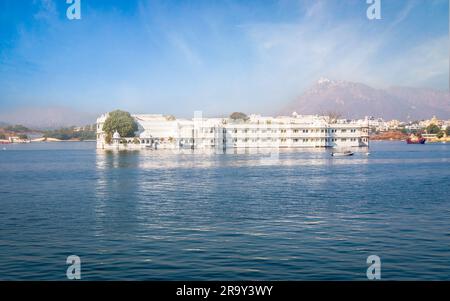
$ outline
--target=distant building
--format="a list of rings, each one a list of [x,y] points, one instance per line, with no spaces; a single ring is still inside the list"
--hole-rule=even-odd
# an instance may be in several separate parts
[[[21,138],[17,136],[10,136],[9,138],[9,142],[12,143],[28,143],[31,141],[27,138]]]
[[[388,131],[389,129],[389,127],[387,123],[381,118],[376,118],[373,117],[369,118],[369,125],[370,129],[376,132],[381,132]]]
[[[404,124],[401,121],[397,120],[391,120],[387,122],[387,126],[389,130],[397,130],[402,125]]]
[[[421,124],[415,123],[410,123],[412,124],[405,125],[405,129],[410,132],[414,132],[422,129],[423,128],[419,125]]]

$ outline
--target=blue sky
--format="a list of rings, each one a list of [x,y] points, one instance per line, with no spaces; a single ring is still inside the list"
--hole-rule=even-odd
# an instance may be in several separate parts
[[[155,1],[81,0],[81,20],[67,20],[66,15],[66,0],[0,0],[0,110],[4,113],[19,107],[34,106],[65,106],[86,111],[103,112],[119,108],[135,112],[175,114],[179,116],[191,115],[194,110],[203,110],[206,114],[217,115],[237,111],[264,113],[276,111],[321,77],[362,82],[379,88],[397,85],[424,87],[447,90],[449,79],[448,0],[381,0],[382,19],[371,21],[366,18],[367,0],[225,1]]]

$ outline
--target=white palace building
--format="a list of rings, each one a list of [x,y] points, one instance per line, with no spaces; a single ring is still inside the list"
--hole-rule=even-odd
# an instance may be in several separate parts
[[[157,149],[211,149],[244,148],[314,148],[337,147],[367,147],[369,143],[369,133],[368,120],[336,120],[329,122],[329,117],[314,115],[299,115],[294,112],[292,116],[270,117],[265,117],[258,115],[250,115],[247,120],[235,120],[228,118],[203,118],[200,112],[196,112],[193,119],[178,119],[172,116],[156,114],[131,114],[139,126],[135,137],[121,137],[117,132],[113,135],[111,144],[105,142],[106,134],[103,130],[103,125],[109,114],[104,114],[97,119],[97,149],[142,149],[146,148]]]

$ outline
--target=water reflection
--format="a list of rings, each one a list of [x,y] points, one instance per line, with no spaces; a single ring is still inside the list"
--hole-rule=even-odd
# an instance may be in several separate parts
[[[126,168],[130,167],[144,169],[191,168],[234,167],[252,167],[272,165],[287,166],[319,165],[340,164],[367,164],[369,159],[364,149],[358,149],[353,157],[345,157],[335,158],[331,157],[331,150],[319,148],[303,149],[255,149],[228,149],[224,151],[213,150],[162,150],[154,151],[150,150],[130,151],[121,151],[97,150],[97,169],[114,168]]]
[[[139,152],[124,152],[102,151],[97,150],[96,161],[96,169],[97,179],[95,187],[95,206],[94,210],[96,217],[95,221],[97,226],[95,228],[97,237],[104,237],[108,236],[108,232],[113,232],[120,237],[120,233],[130,231],[130,226],[137,225],[136,220],[139,210],[135,202],[129,202],[128,199],[133,199],[140,181],[139,174],[135,167],[137,166],[136,161],[139,157]],[[128,221],[126,231],[118,221]],[[128,172],[124,173],[123,171],[128,169],[136,172]],[[125,201],[127,206],[122,206]]]
[[[105,236],[105,231],[110,231],[109,219],[117,222],[111,229],[123,227],[116,221],[128,221],[135,226],[136,234],[142,240],[184,240],[189,238],[177,236],[181,233],[188,233],[190,238],[212,231],[235,232],[234,225],[228,226],[231,221],[249,217],[247,211],[241,208],[252,208],[254,219],[266,215],[267,208],[261,207],[261,201],[273,200],[276,210],[288,213],[290,208],[296,205],[299,199],[306,200],[315,198],[327,191],[335,189],[348,189],[347,186],[366,181],[366,170],[360,167],[368,163],[369,158],[362,152],[348,158],[333,158],[327,149],[301,149],[295,150],[281,149],[276,152],[272,149],[244,149],[219,153],[214,152],[147,150],[127,152],[97,150],[96,155],[97,182],[96,193],[97,232],[99,236]],[[292,220],[281,214],[282,218],[272,220],[280,226],[297,225],[301,228],[314,226],[323,223],[323,208],[308,202],[305,213],[311,218]],[[340,187],[336,188],[336,181],[329,167],[349,164],[359,166],[353,173],[339,179]],[[265,230],[251,229],[241,229],[241,235],[266,236]],[[115,206],[117,202],[124,202],[128,205],[125,211],[119,206]],[[233,199],[241,199],[246,201],[237,206]],[[199,223],[194,218],[202,216],[203,222]],[[283,186],[271,186],[275,183],[283,183]],[[264,190],[254,189],[264,184]],[[298,198],[292,198],[293,193],[298,193]],[[284,205],[279,207],[280,200]]]
[[[95,150],[95,144],[80,143],[76,144],[48,144],[47,148],[23,151],[8,150],[1,154],[0,194],[4,196],[0,213],[0,269],[5,279],[61,279],[61,268],[68,253],[82,256],[84,279],[142,279],[169,280],[278,279],[282,280],[315,279],[364,279],[367,254],[379,254],[390,267],[382,272],[384,279],[449,279],[449,212],[450,146],[409,146],[403,143],[373,143],[370,157],[359,151],[352,157],[332,158],[325,149],[297,150],[238,150],[226,153],[170,152],[161,151],[111,152]]]
[[[379,151],[374,149],[368,157],[365,150],[359,150],[354,156],[334,158],[327,149],[259,149],[244,149],[215,152],[145,150],[130,152],[96,150],[96,185],[94,230],[97,238],[107,246],[98,252],[105,255],[116,252],[115,258],[124,261],[133,278],[172,279],[249,279],[264,279],[267,275],[281,279],[298,279],[299,268],[310,279],[342,279],[358,279],[361,267],[354,265],[355,261],[364,262],[366,253],[376,252],[395,261],[398,247],[411,258],[427,254],[428,248],[439,246],[450,239],[441,231],[436,231],[444,222],[434,220],[432,215],[447,212],[443,194],[434,194],[434,199],[424,202],[414,189],[419,183],[432,192],[438,186],[430,186],[420,167],[423,163],[430,174],[435,167],[437,181],[442,184],[448,176],[442,166],[450,161],[448,153],[400,152],[384,148]],[[426,234],[435,240],[421,244],[421,250],[408,247]],[[422,266],[422,275],[435,273]],[[402,231],[408,231],[413,240],[406,239]],[[328,262],[330,274],[322,274]],[[416,274],[416,269],[409,269],[409,276]],[[404,266],[396,270],[406,275]],[[339,258],[339,263],[334,264],[330,258]],[[428,212],[418,219],[416,213]]]

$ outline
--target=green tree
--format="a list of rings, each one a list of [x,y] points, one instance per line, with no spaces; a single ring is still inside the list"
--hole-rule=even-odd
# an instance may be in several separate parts
[[[240,112],[235,112],[230,115],[230,119],[235,120],[242,120],[246,121],[250,118],[244,113]]]
[[[114,111],[109,113],[109,115],[105,122],[103,126],[103,130],[108,134],[113,134],[116,130],[120,135],[122,137],[129,137],[134,136],[134,134],[138,129],[137,124],[131,115],[127,112],[119,110]]]
[[[450,136],[450,126],[447,126],[445,131],[446,135],[446,136]]]
[[[429,124],[431,125],[427,126],[426,130],[428,134],[437,134],[441,131],[440,127],[435,124]]]
[[[4,129],[6,130],[17,133],[20,132],[26,132],[30,131],[30,129],[22,125],[19,124],[17,125],[8,126]]]
[[[96,138],[96,132],[93,130],[86,130],[85,126],[83,130],[79,130],[75,131],[73,126],[69,128],[63,128],[45,131],[44,133],[44,137],[49,138],[54,138],[62,140],[76,139],[85,140],[95,140]]]
[[[70,138],[77,138],[81,140],[95,140],[96,138],[96,133],[93,131],[83,131],[85,130],[81,131],[73,132],[71,136],[73,136]]]
[[[439,139],[443,137],[444,135],[444,131],[440,131],[437,135],[437,139],[438,137]]]
[[[107,133],[105,137],[105,141],[107,144],[111,144],[112,142],[112,134],[108,133]]]
[[[46,138],[53,138],[61,140],[68,140],[72,138],[73,136],[73,130],[69,128],[59,128],[61,129],[48,130],[50,131],[45,131],[43,136]]]
[[[4,134],[0,134],[0,139],[2,140],[6,139],[6,135]]]
[[[342,116],[341,113],[334,111],[329,111],[321,115],[325,116],[326,122],[329,123],[333,124],[337,123],[337,122],[341,117]]]

